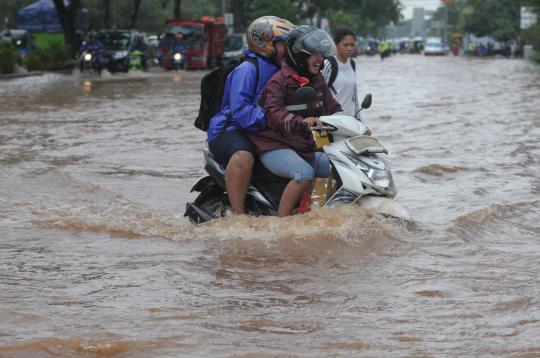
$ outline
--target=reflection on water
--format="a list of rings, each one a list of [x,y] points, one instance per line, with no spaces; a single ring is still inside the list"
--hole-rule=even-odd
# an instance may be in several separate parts
[[[19,357],[93,356],[108,357],[246,356],[250,355],[281,356],[539,356],[540,319],[536,317],[540,294],[540,208],[539,127],[540,69],[520,60],[477,60],[396,55],[383,63],[374,58],[358,57],[359,94],[373,92],[373,106],[363,114],[369,126],[389,150],[400,201],[418,221],[415,227],[403,227],[355,206],[344,206],[287,218],[227,218],[195,227],[182,216],[192,183],[203,173],[201,151],[205,135],[192,126],[198,108],[200,72],[105,74],[98,78],[49,74],[39,77],[3,81],[0,87],[0,356]]]

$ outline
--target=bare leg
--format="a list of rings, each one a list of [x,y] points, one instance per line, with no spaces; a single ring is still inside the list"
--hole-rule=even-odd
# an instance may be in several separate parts
[[[245,210],[244,206],[245,196],[251,179],[254,160],[253,156],[250,152],[244,151],[237,151],[231,158],[226,168],[226,184],[229,200],[234,214],[244,214]]]
[[[295,206],[298,202],[303,192],[309,188],[310,181],[306,180],[298,182],[291,180],[287,185],[282,195],[277,213],[278,217],[284,217],[289,215]]]

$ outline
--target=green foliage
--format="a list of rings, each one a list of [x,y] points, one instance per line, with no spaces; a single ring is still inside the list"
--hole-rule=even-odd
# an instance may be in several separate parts
[[[173,18],[174,1],[166,1],[162,7],[162,1],[154,0],[142,0],[140,6],[139,15],[137,20],[136,29],[142,31],[149,33],[161,33],[164,29],[166,20]],[[204,15],[213,16],[220,15],[221,11],[221,2],[217,0],[205,0],[189,1],[183,0],[181,10],[181,17],[188,19],[199,19]],[[116,28],[121,29],[130,29],[133,9],[133,0],[108,0],[110,4],[110,21],[112,26],[113,18],[113,13],[116,13]],[[104,29],[107,27],[104,21],[105,15],[104,0],[81,0],[81,7],[88,9],[89,14],[88,25],[89,29],[95,30]],[[114,3],[116,6],[116,12],[113,8]]]
[[[540,51],[538,51],[533,55],[532,60],[539,64],[540,64]]]
[[[464,16],[464,30],[472,33],[478,36],[490,35],[497,40],[504,41],[515,38],[519,32],[520,10],[520,4],[514,0],[468,0],[467,5],[473,9],[472,13]]]
[[[536,51],[540,51],[540,23],[538,23],[534,25],[528,28],[529,29],[522,30],[522,36],[525,42],[525,43],[530,44],[532,45],[534,50]]]
[[[532,10],[538,14],[540,14],[540,0],[520,0],[521,6],[525,6],[531,8]]]
[[[17,52],[15,47],[11,45],[4,44],[0,44],[0,73],[5,74],[14,73],[15,67],[17,60]]]
[[[22,8],[36,1],[37,0],[0,0],[0,29],[3,28],[5,18],[7,18],[8,23],[7,24],[7,28],[16,28],[16,12]]]
[[[274,0],[270,1],[266,0],[255,0],[247,3],[246,16],[247,24],[251,23],[254,20],[259,17],[267,15],[272,15],[281,17],[289,20],[293,22],[297,22],[297,17],[298,9],[294,6],[292,2],[288,0]]]
[[[235,16],[235,31],[245,31],[245,27],[254,19],[263,15],[275,15],[283,17],[297,24],[312,23],[313,18],[324,17],[329,18],[331,29],[347,26],[362,36],[382,34],[384,27],[392,22],[398,23],[400,19],[401,5],[400,0],[270,0],[229,0],[230,8]]]
[[[339,27],[343,27],[355,30],[358,30],[358,19],[356,15],[340,9],[329,9],[326,14],[331,24],[333,24],[334,29]],[[339,24],[339,26],[336,25]]]
[[[69,48],[65,46],[62,42],[51,42],[47,47],[35,49],[29,57],[28,62],[28,66],[29,70],[56,70],[65,68],[66,64],[68,64],[70,60],[70,53]]]
[[[354,1],[348,0],[304,0],[300,3],[304,3],[307,9],[306,13],[309,17],[318,12],[324,16],[329,18],[331,28],[348,27],[361,36],[377,36],[383,33],[385,27],[391,23],[397,24],[401,18],[401,12],[402,6],[399,0],[358,0]]]

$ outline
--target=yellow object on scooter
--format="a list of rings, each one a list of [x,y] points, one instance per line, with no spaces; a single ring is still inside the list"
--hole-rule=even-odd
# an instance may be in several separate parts
[[[325,145],[329,144],[330,142],[329,137],[327,131],[323,130],[321,131],[312,131],[313,135],[316,145],[317,148],[321,148]]]

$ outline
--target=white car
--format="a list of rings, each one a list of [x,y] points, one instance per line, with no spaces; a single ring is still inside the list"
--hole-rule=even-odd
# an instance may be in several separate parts
[[[426,41],[424,51],[424,55],[427,56],[443,56],[447,55],[447,52],[441,38],[435,37],[431,37],[426,39]]]

